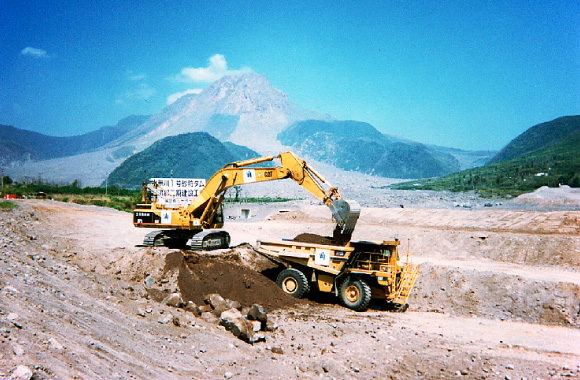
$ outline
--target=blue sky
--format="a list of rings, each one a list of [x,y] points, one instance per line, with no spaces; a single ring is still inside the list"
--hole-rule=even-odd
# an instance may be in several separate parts
[[[331,114],[335,118],[369,122],[379,130],[421,142],[474,150],[499,149],[530,126],[565,115],[580,114],[580,1],[388,1],[296,1],[144,0],[137,2],[104,0],[92,2],[62,0],[58,1],[0,0],[0,123],[58,136],[78,135],[111,124],[130,114],[153,114],[162,110],[171,95],[187,91],[198,91],[223,74],[247,71],[262,73],[297,105]]]

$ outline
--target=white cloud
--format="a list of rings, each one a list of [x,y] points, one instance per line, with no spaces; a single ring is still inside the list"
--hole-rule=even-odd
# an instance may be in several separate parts
[[[209,58],[209,62],[207,67],[197,68],[184,68],[178,76],[177,80],[184,82],[192,82],[211,83],[227,75],[234,75],[251,72],[252,70],[248,67],[244,67],[238,70],[229,70],[224,56],[220,54],[216,54]]]
[[[47,58],[48,56],[47,51],[41,49],[30,47],[25,47],[21,52],[22,55],[29,56],[36,58]]]
[[[167,105],[169,105],[173,103],[180,98],[185,95],[192,94],[198,94],[202,92],[204,90],[200,89],[188,89],[188,90],[181,92],[175,93],[167,97]]]

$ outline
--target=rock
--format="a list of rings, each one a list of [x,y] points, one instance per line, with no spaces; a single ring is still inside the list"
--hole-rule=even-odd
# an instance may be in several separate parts
[[[186,305],[180,293],[172,293],[163,299],[162,303],[166,305],[178,308],[180,308]]]
[[[278,326],[276,322],[272,320],[268,320],[266,324],[266,326],[264,330],[265,331],[269,332],[273,332],[277,330],[278,328]]]
[[[12,346],[12,350],[14,354],[14,355],[21,356],[19,355],[24,355],[24,349],[21,345],[14,343]]]
[[[63,350],[64,348],[64,346],[54,338],[50,338],[48,341],[50,349],[51,348],[57,350]]]
[[[257,321],[251,321],[253,331],[256,332],[262,331],[261,322]]]
[[[200,313],[202,313],[202,314],[207,312],[211,312],[212,311],[212,307],[209,305],[202,305],[204,306],[199,306]]]
[[[32,372],[29,367],[22,365],[18,365],[12,374],[12,379],[19,380],[30,380],[32,376]]]
[[[201,315],[201,311],[199,307],[194,303],[192,301],[188,301],[184,307],[183,306],[184,310],[192,313],[197,316],[199,316]]]
[[[219,318],[214,314],[210,312],[202,312],[200,316],[203,320],[209,323],[217,323],[219,322]]]
[[[205,297],[204,301],[205,303],[211,306],[212,310],[216,316],[220,316],[222,312],[228,310],[228,306],[224,298],[219,295],[220,294],[210,294]]]
[[[163,324],[167,324],[172,321],[173,321],[173,317],[174,318],[172,314],[165,314],[161,316],[160,316],[158,320],[158,323]]]
[[[18,322],[17,323],[17,319],[19,319],[19,315],[16,313],[9,313],[6,318],[9,322],[10,321],[16,328],[21,329],[24,327]]]
[[[235,336],[244,341],[249,342],[253,342],[253,333],[252,324],[243,316],[239,310],[233,308],[228,310],[221,313],[219,323],[222,327],[223,326]]]
[[[47,380],[49,379],[48,375],[44,372],[36,370],[35,372],[34,370],[30,379],[31,380]]]
[[[234,376],[232,372],[227,372],[224,374],[224,378],[229,379],[230,379]]]
[[[283,349],[280,347],[272,347],[271,350],[272,353],[280,355],[283,355],[284,353]]]
[[[336,369],[334,363],[331,361],[327,359],[323,359],[320,363],[321,368],[324,373],[328,373],[332,371],[335,372]]]
[[[137,315],[142,317],[146,317],[146,313],[145,309],[139,308],[136,313]]]
[[[3,289],[4,291],[16,294],[20,293],[21,292],[12,286],[5,286]]]
[[[242,306],[240,302],[236,301],[228,300],[226,300],[226,304],[228,309],[234,308],[240,310],[242,310]]]
[[[258,304],[253,304],[250,308],[247,314],[247,319],[250,320],[259,321],[261,324],[261,329],[265,331],[267,324],[267,316],[262,306]]]
[[[251,341],[248,342],[252,344],[260,342],[265,342],[266,340],[266,336],[262,333],[255,333],[252,337]]]

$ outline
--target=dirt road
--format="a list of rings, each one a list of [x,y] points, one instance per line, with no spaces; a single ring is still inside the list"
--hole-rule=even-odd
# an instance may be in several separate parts
[[[0,242],[0,379],[18,376],[41,379],[292,379],[408,379],[412,378],[473,379],[541,379],[578,378],[580,374],[580,212],[567,211],[549,212],[493,210],[456,210],[364,208],[354,239],[390,239],[397,234],[411,260],[421,263],[421,273],[407,313],[393,313],[373,309],[359,314],[336,305],[331,298],[318,298],[295,304],[293,299],[261,300],[280,328],[266,335],[266,342],[249,345],[221,328],[180,309],[168,307],[156,301],[146,283],[152,280],[159,291],[179,291],[192,294],[202,289],[178,289],[184,282],[178,251],[137,247],[146,232],[132,227],[130,214],[103,208],[45,201],[20,201],[17,210],[0,213],[0,227],[3,232]],[[300,206],[298,211],[271,214],[265,219],[231,220],[226,223],[234,245],[258,240],[291,238],[305,231],[328,236],[333,228],[328,211],[321,206]],[[241,272],[227,272],[234,290],[252,289],[257,297],[273,297],[268,282],[249,270],[254,263],[249,250],[241,246],[227,255],[235,256]],[[216,257],[206,259],[224,272],[228,262]],[[215,269],[206,279],[209,284],[217,273]],[[170,314],[174,323],[165,322]]]

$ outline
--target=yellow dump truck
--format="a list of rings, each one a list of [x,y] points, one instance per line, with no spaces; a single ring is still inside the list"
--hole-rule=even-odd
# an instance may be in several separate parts
[[[395,309],[403,312],[408,307],[407,300],[418,276],[418,265],[407,262],[400,264],[398,250],[400,240],[378,242],[370,241],[350,242],[344,246],[306,243],[295,241],[283,241],[277,242],[257,241],[256,251],[287,267],[278,274],[276,284],[287,293],[297,298],[302,298],[312,289],[335,294],[342,305],[356,311],[365,311],[372,299],[388,303]]]

